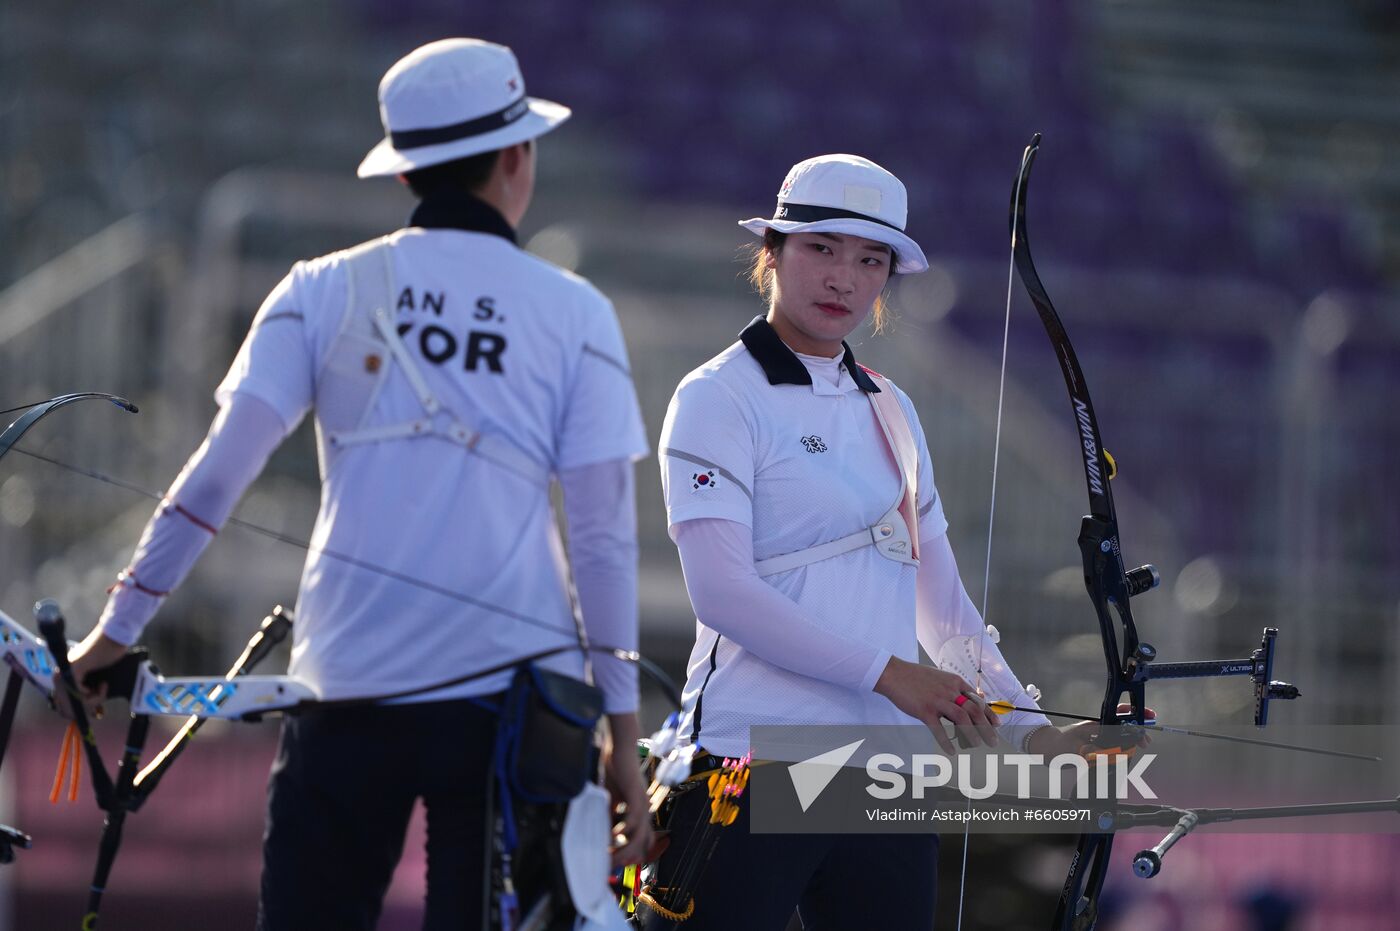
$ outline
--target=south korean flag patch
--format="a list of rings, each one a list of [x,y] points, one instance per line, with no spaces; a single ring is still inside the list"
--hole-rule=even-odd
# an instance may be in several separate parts
[[[692,492],[695,493],[704,489],[711,489],[716,487],[717,481],[716,472],[713,470],[708,470],[695,473],[692,476]]]

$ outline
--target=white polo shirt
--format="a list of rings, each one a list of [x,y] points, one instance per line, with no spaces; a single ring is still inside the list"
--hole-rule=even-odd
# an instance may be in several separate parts
[[[815,378],[763,318],[755,318],[736,343],[682,379],[668,410],[659,448],[669,527],[697,518],[722,518],[752,528],[755,559],[761,560],[834,540],[876,523],[897,501],[902,484],[865,392],[878,390],[846,347],[838,384]],[[701,617],[689,663],[682,731],[714,754],[737,756],[749,751],[749,726],[757,724],[918,724],[872,690],[873,676],[856,688],[802,675],[764,660],[706,626]],[[912,662],[918,662],[915,616],[915,566],[894,562],[868,546],[764,579],[798,604],[813,622],[837,636],[862,643]],[[936,491],[926,442],[911,401],[896,388],[919,448],[919,538],[936,539],[948,525]]]
[[[429,684],[576,640],[548,489],[438,436],[365,443],[341,450],[323,482],[321,505],[300,587],[290,673],[310,679],[328,697],[372,694]],[[414,213],[413,225],[388,237],[394,292],[393,317],[409,355],[443,407],[476,429],[500,436],[550,472],[646,454],[647,445],[620,327],[611,304],[588,282],[522,251],[501,216],[472,197],[429,199]],[[266,300],[217,395],[221,403],[235,393],[252,394],[275,408],[290,429],[315,405],[317,380],[347,309],[344,252],[297,264]],[[384,355],[361,364],[394,366],[372,403],[374,424],[401,423],[423,417],[423,409],[400,365]],[[508,672],[426,696],[430,700],[498,691],[510,681]],[[576,651],[551,661],[551,667],[579,676],[582,661]],[[474,605],[430,590],[433,586],[480,602]],[[394,572],[425,584],[405,585]]]

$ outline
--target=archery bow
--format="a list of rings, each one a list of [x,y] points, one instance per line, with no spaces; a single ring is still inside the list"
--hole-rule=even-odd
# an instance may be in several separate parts
[[[97,392],[82,392],[58,396],[40,402],[5,411],[24,410],[23,414],[8,425],[0,434],[0,459],[4,456],[33,425],[53,411],[79,401],[90,399],[105,400],[131,413],[138,413],[138,408],[133,403],[119,396]],[[27,679],[34,681],[42,651],[30,651],[27,658],[31,665],[27,669],[23,652],[19,655],[20,662],[16,665],[7,648],[5,658],[11,667],[3,701],[0,705],[0,762],[2,762],[7,748],[23,682]],[[13,847],[28,848],[30,838],[22,832],[6,826],[0,826],[0,863],[9,862],[13,857]],[[4,631],[0,631],[0,641],[7,647],[10,642]],[[54,669],[50,668],[43,675],[51,675]]]
[[[229,516],[228,523],[304,551],[317,553],[360,570],[376,574],[513,621],[556,633],[563,633],[558,626],[398,570],[378,565],[236,517]],[[132,413],[138,412],[137,406],[125,398],[100,392],[88,392],[58,396],[22,409],[26,411],[0,434],[0,459],[4,456],[34,423],[52,411],[73,402],[89,398],[106,400]],[[354,704],[408,697],[447,688],[528,662],[562,653],[565,649],[549,649],[513,660],[490,669],[390,694],[348,698],[330,703]],[[590,647],[580,652],[608,654],[635,665],[658,685],[672,704],[681,706],[680,692],[667,674],[655,663],[635,650],[609,646]],[[57,467],[128,491],[162,503],[166,497],[135,484],[23,449],[14,449],[19,453]],[[17,696],[19,682],[12,676],[3,707],[8,707],[12,691]],[[4,713],[0,709],[0,760],[7,735],[3,727]],[[160,713],[186,714],[190,711],[176,708]],[[246,710],[237,714],[221,714],[215,716],[242,717],[251,712]],[[300,695],[305,700],[320,700],[319,695]],[[571,583],[567,586],[570,602],[575,602]],[[198,680],[217,684],[218,678]],[[579,649],[577,641],[566,649]],[[55,670],[50,667],[44,676],[50,676]],[[271,710],[282,710],[284,706],[279,704]]]
[[[55,674],[66,696],[88,764],[98,807],[106,814],[82,929],[89,931],[97,926],[101,902],[119,846],[126,815],[139,810],[206,719],[255,721],[270,713],[296,714],[313,709],[369,705],[464,683],[579,648],[572,644],[538,652],[430,686],[390,694],[326,700],[306,681],[290,675],[248,675],[250,669],[268,655],[292,627],[291,613],[277,606],[224,677],[163,677],[151,662],[144,648],[134,648],[112,666],[87,674],[84,685],[107,684],[107,700],[125,698],[132,709],[123,753],[113,777],[101,759],[79,688],[67,659],[64,616],[56,603],[46,599],[34,606],[41,636],[34,635],[0,611],[0,657],[12,669],[12,681],[29,681],[52,702],[57,700]],[[145,767],[137,771],[152,716],[189,716],[184,726]],[[0,825],[0,862],[7,862],[12,846],[28,846],[28,836]],[[639,661],[637,654],[611,647],[589,646],[590,651],[608,653],[624,660]],[[670,696],[676,691],[669,679],[660,683]]]
[[[1255,690],[1255,725],[1266,725],[1269,700],[1298,698],[1298,690],[1289,684],[1272,680],[1276,628],[1265,628],[1259,648],[1239,659],[1156,664],[1156,649],[1139,639],[1129,600],[1155,587],[1160,577],[1153,566],[1125,569],[1110,482],[1116,473],[1115,463],[1105,449],[1083,373],[1064,327],[1036,271],[1029,248],[1026,219],[1027,186],[1041,137],[1037,132],[1025,150],[1011,195],[1012,263],[1036,310],[1059,361],[1069,395],[1082,455],[1090,513],[1083,518],[1078,539],[1086,587],[1098,619],[1108,677],[1098,720],[1108,729],[1121,723],[1146,724],[1145,683],[1152,678],[1196,678],[1238,675],[1250,676]],[[1057,903],[1053,927],[1059,931],[1090,931],[1096,923],[1100,893],[1106,876],[1113,833],[1082,834]],[[1121,716],[1117,707],[1126,695],[1129,710]],[[1012,284],[1008,280],[1008,330]],[[1004,380],[1006,349],[1004,342],[1002,371]],[[966,879],[966,845],[962,877]],[[996,498],[993,470],[993,507]],[[986,591],[982,613],[986,616]]]
[[[120,841],[125,815],[139,808],[207,716],[254,720],[271,711],[292,713],[314,707],[366,705],[436,691],[576,649],[589,653],[605,653],[636,665],[654,679],[677,707],[681,704],[678,689],[657,665],[633,650],[580,643],[545,650],[441,682],[384,694],[324,701],[310,684],[291,676],[246,676],[248,669],[269,652],[290,626],[290,619],[274,612],[227,675],[215,679],[191,677],[170,680],[160,675],[142,651],[130,651],[123,660],[96,675],[116,687],[111,694],[127,697],[132,707],[131,723],[115,782],[102,763],[67,656],[62,615],[55,603],[43,600],[35,608],[43,639],[34,636],[0,612],[0,654],[12,669],[0,713],[0,761],[4,752],[22,684],[26,679],[53,701],[55,673],[61,680],[88,758],[98,803],[107,815],[83,928],[96,927],[100,902]],[[102,393],[79,393],[56,397],[29,407],[0,434],[0,458],[35,424],[53,410],[85,398],[104,399],[134,414],[139,409],[127,399]],[[330,557],[534,626],[555,630],[552,625],[389,569],[324,550]],[[152,714],[191,716],[182,729],[145,769],[136,771]],[[20,450],[35,458],[160,501],[162,496],[92,471],[80,469],[57,460]],[[14,846],[28,847],[28,835],[0,825],[0,863],[9,861]],[[236,524],[309,551],[311,544],[236,518]]]
[[[98,392],[82,392],[59,396],[29,406],[22,415],[10,424],[0,435],[0,459],[4,456],[25,433],[36,423],[51,412],[75,402],[88,399],[106,400],[130,413],[139,413],[137,406],[128,400],[119,396]]]
[[[74,724],[81,735],[92,774],[97,803],[105,816],[93,878],[89,886],[87,909],[80,925],[84,931],[97,928],[101,903],[120,844],[127,813],[138,810],[205,719],[192,716],[146,769],[136,772],[149,729],[150,715],[133,707],[123,751],[114,781],[103,763],[84,708],[83,697],[67,659],[63,616],[56,603],[46,599],[34,606],[51,662],[65,690]],[[237,688],[232,680],[244,676],[283,639],[291,626],[291,616],[279,607],[267,617],[222,681],[221,689],[204,696],[205,703],[216,709],[221,700],[232,696]],[[104,681],[121,691],[124,682],[134,682],[151,667],[144,650],[132,650],[119,663],[86,677],[92,681]],[[7,632],[18,626],[7,620]]]

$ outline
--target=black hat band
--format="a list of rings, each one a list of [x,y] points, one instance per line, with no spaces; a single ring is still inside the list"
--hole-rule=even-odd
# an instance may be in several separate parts
[[[801,204],[794,204],[779,201],[773,220],[795,221],[803,223],[834,219],[856,219],[872,222],[902,232],[904,231],[893,224],[879,218],[838,208]]]
[[[425,129],[389,131],[388,136],[394,148],[400,150],[410,149],[442,144],[491,132],[505,127],[523,117],[529,110],[529,100],[523,96],[503,109],[481,117],[447,126]]]

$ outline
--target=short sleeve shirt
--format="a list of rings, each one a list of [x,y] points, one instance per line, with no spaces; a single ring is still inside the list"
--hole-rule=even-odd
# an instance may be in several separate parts
[[[901,480],[866,393],[878,389],[847,348],[837,384],[814,377],[761,317],[744,330],[741,340],[685,377],[676,390],[668,410],[659,448],[669,527],[700,517],[732,520],[752,528],[755,558],[761,560],[832,541],[873,525],[898,502]],[[756,724],[811,723],[910,723],[884,697],[804,676],[767,662],[710,629],[699,618],[685,694],[688,719],[682,727],[712,753],[738,755],[748,751],[748,726]],[[915,621],[915,567],[890,560],[869,546],[764,579],[799,604],[810,619],[842,637],[859,640],[913,662],[918,658]],[[926,440],[910,400],[892,384],[911,426],[919,453],[919,536],[931,541],[946,532],[947,524],[934,482]]]
[[[429,684],[576,640],[549,496],[540,486],[439,436],[359,444],[342,450],[323,481],[322,501],[301,583],[291,671],[315,683],[327,697],[368,694]],[[393,317],[407,352],[442,406],[471,428],[500,435],[550,472],[646,454],[647,443],[621,330],[612,305],[588,282],[522,251],[499,215],[474,198],[424,201],[410,225],[385,239],[392,266]],[[223,403],[236,392],[254,395],[277,410],[289,429],[317,404],[318,378],[336,341],[349,294],[344,252],[298,264],[267,298],[216,396]],[[400,423],[425,416],[420,401],[397,363],[375,359],[363,364],[395,366],[372,401],[374,423]],[[505,673],[427,696],[433,700],[500,690],[510,677]],[[553,665],[577,676],[582,663],[575,652]]]

